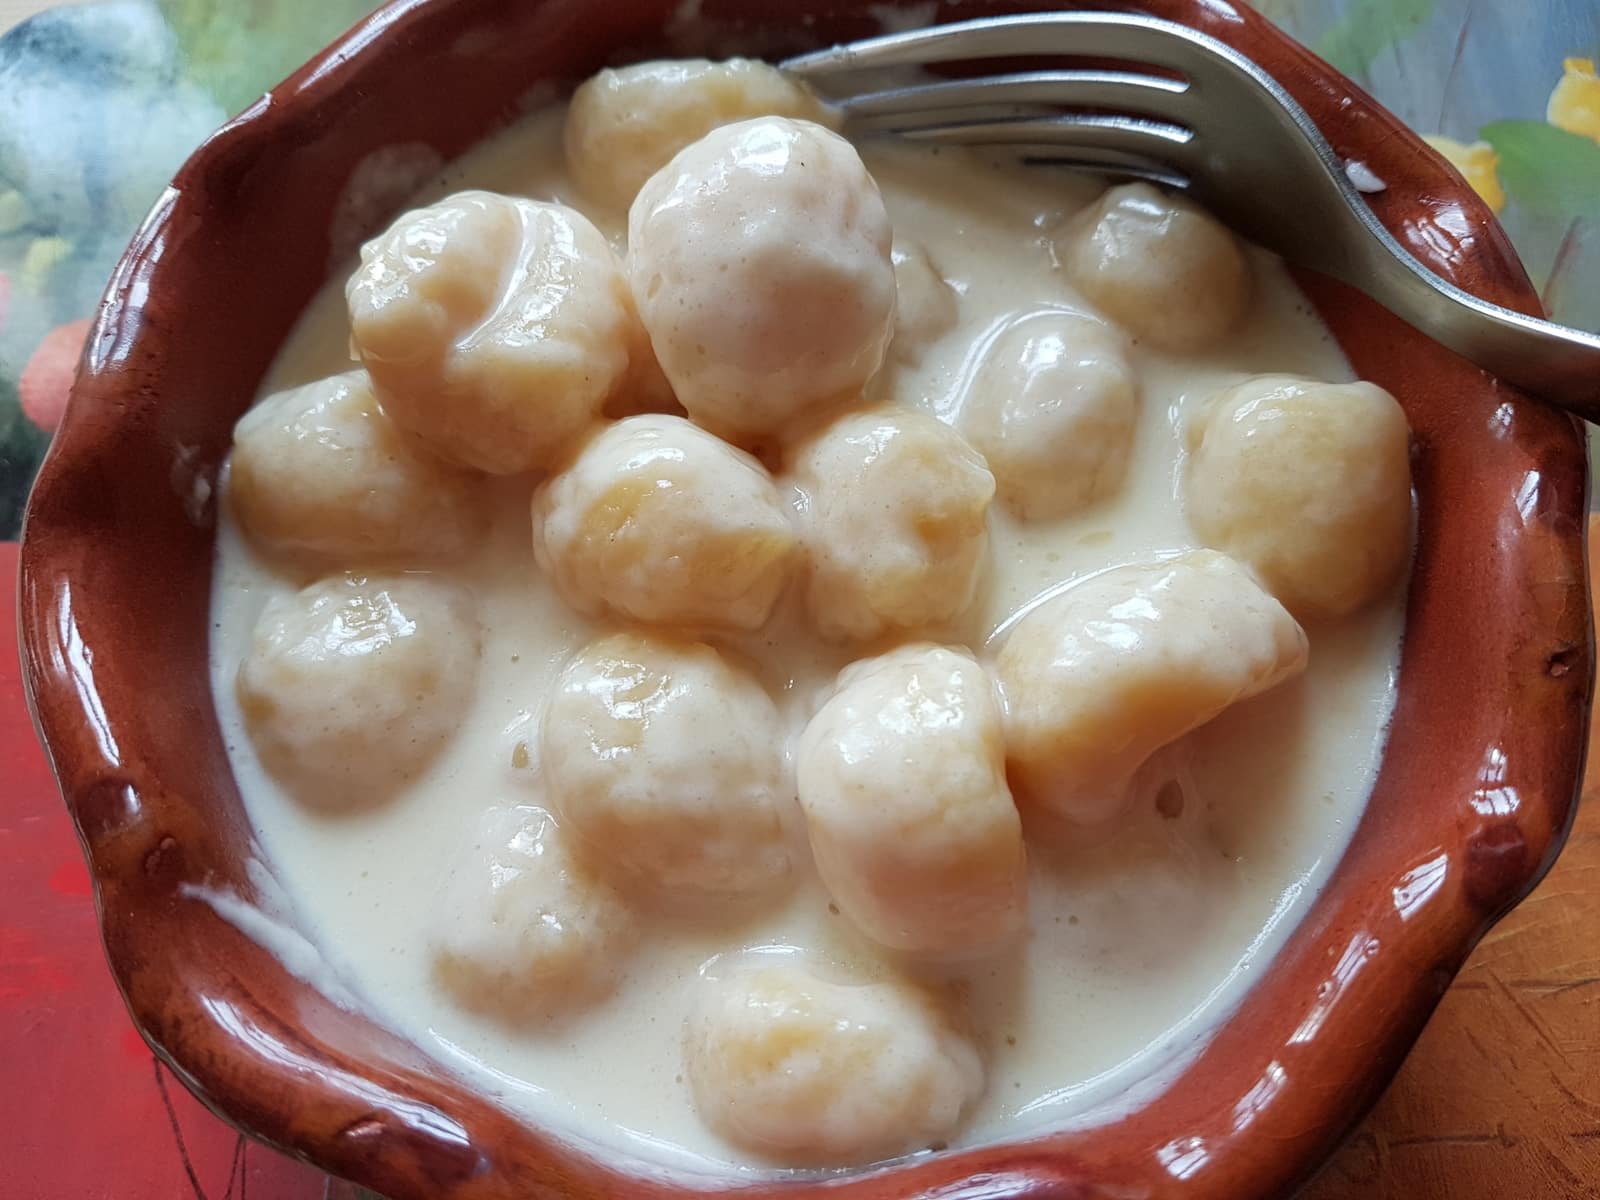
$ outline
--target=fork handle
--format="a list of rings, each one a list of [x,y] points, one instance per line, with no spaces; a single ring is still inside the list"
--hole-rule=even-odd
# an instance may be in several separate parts
[[[1542,401],[1591,422],[1600,423],[1600,336],[1531,316],[1483,300],[1433,274],[1381,227],[1385,247],[1372,246],[1361,262],[1341,263],[1330,272],[1367,294],[1421,332],[1510,385]]]

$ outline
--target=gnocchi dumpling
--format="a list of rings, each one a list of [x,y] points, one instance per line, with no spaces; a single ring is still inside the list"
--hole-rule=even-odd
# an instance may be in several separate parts
[[[641,623],[715,629],[756,629],[766,621],[786,583],[797,542],[788,510],[768,472],[757,460],[679,417],[644,414],[611,425],[587,443],[572,464],[541,487],[533,500],[534,551],[538,562],[572,606],[588,613],[610,612]]]
[[[638,309],[662,368],[691,419],[721,436],[748,444],[780,436],[820,412],[855,397],[883,362],[896,306],[890,223],[876,185],[850,143],[817,124],[782,118],[761,118],[718,128],[681,152],[643,185],[630,210],[628,272]]]
[[[374,563],[402,558],[445,558],[463,553],[483,534],[487,522],[471,475],[444,464],[413,445],[380,410],[365,372],[354,371],[275,393],[249,410],[235,426],[228,478],[228,497],[244,531],[261,546],[278,554],[330,563]]]
[[[407,213],[361,249],[361,262],[346,286],[353,348],[374,380],[382,407],[397,424],[454,463],[497,475],[549,469],[593,422],[609,399],[629,382],[633,349],[643,341],[621,266],[606,240],[587,218],[570,207],[468,190]]]
[[[629,890],[690,909],[708,902],[757,900],[773,896],[788,885],[792,872],[792,804],[783,732],[774,703],[758,682],[708,645],[619,634],[588,644],[563,670],[547,704],[540,726],[540,756],[550,794],[559,814],[608,876]]]
[[[829,124],[830,114],[813,95],[784,73],[762,61],[738,58],[717,62],[700,59],[650,61],[598,72],[574,91],[563,132],[568,170],[586,196],[610,208],[624,211],[645,181],[685,147],[721,125],[765,115],[796,117]]]
[[[918,363],[928,348],[955,328],[959,317],[959,305],[956,291],[940,273],[922,243],[897,239],[890,250],[896,285],[896,307],[891,352],[896,360],[909,365]]]
[[[1006,325],[986,348],[962,407],[961,426],[994,472],[1000,501],[1025,521],[1065,517],[1117,492],[1125,478],[1137,419],[1137,387],[1120,332],[1102,322],[1067,310],[1046,309],[1026,314]]]
[[[1006,782],[1001,712],[989,678],[967,651],[925,644],[908,646],[845,668],[835,693],[805,727],[796,753],[798,792],[819,874],[844,915],[873,940],[898,951],[958,956],[994,950],[1012,939],[1024,924],[1026,900],[1025,854],[1020,819]]]
[[[1367,382],[1331,384],[1287,376],[1263,376],[1246,381],[1215,398],[1190,427],[1184,503],[1188,520],[1200,540],[1249,564],[1288,609],[1304,619],[1333,619],[1353,613],[1392,587],[1408,556],[1411,519],[1411,486],[1407,422],[1399,404],[1387,391]]]
[[[946,625],[970,608],[981,582],[989,548],[987,514],[996,483],[982,456],[955,430],[933,417],[908,408],[885,408],[842,417],[798,452],[794,478],[801,495],[802,533],[807,564],[806,599],[812,619],[822,636],[838,641],[931,630]]]
[[[480,817],[472,840],[459,851],[433,909],[430,942],[434,974],[461,1005],[512,1022],[546,1022],[602,997],[612,989],[636,937],[635,921],[623,899],[574,855],[564,832],[548,812],[532,805],[489,809]]]
[[[708,1125],[737,1146],[786,1164],[834,1165],[868,1161],[929,1147],[948,1138],[985,1087],[982,1063],[975,1048],[930,996],[902,982],[850,985],[828,982],[799,964],[777,963],[738,970],[727,978],[706,978],[687,1026],[685,1069],[698,1111]]]
[[[1113,568],[1067,587],[1023,614],[1006,636],[995,663],[1003,702],[1009,778],[1020,805],[1078,824],[1098,824],[1120,815],[1136,770],[1154,751],[1215,717],[1231,704],[1267,690],[1304,670],[1309,649],[1305,633],[1279,602],[1261,588],[1243,565],[1222,554],[1203,549],[1164,559]]]
[[[236,692],[245,724],[262,764],[307,805],[334,810],[358,809],[382,802],[423,769],[453,735],[475,692],[481,632],[471,595],[461,587],[425,575],[335,576],[269,601],[258,620],[248,652],[237,671]]]
[[[1100,312],[1155,348],[1178,352],[1201,351],[1218,341],[1238,323],[1252,296],[1250,267],[1236,236],[1208,214],[1183,199],[1163,193],[1146,183],[1131,183],[1112,188],[1073,225],[1060,249],[1064,269],[1074,285]]]

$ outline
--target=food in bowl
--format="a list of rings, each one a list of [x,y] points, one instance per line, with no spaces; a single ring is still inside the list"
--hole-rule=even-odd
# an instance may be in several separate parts
[[[214,584],[213,686],[231,758],[261,844],[321,948],[360,1002],[502,1103],[574,1137],[713,1171],[849,1165],[1064,1125],[1086,1106],[1166,1078],[1204,1044],[1327,878],[1370,792],[1394,699],[1411,501],[1404,424],[1392,396],[1361,384],[1280,265],[1186,203],[1138,184],[1108,189],[973,152],[845,141],[767,67],[692,62],[615,71],[496,137],[447,170],[312,303],[237,432]],[[1352,577],[1344,557],[1365,537],[1373,548]],[[1321,420],[1319,397],[1361,425]]]

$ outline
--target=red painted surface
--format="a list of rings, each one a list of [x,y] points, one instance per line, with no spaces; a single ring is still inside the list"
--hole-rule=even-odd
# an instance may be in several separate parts
[[[0,1199],[14,1200],[322,1200],[325,1177],[238,1134],[199,1105],[153,1056],[133,1028],[102,955],[88,872],[25,709],[18,666],[14,603],[17,545],[0,542],[0,547],[0,803]]]
[[[65,409],[78,360],[81,355],[90,324],[89,319],[81,319],[57,327],[46,334],[26,364],[18,381],[19,400],[24,413],[43,431],[52,432],[58,427]]]

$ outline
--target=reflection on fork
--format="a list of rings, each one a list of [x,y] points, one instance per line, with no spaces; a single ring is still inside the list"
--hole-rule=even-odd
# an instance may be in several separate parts
[[[872,38],[791,59],[781,65],[842,109],[851,132],[887,132],[920,141],[1008,147],[1032,161],[1120,176],[1135,176],[1183,189],[1244,235],[1294,263],[1332,276],[1365,292],[1406,322],[1500,378],[1584,419],[1600,421],[1600,338],[1483,301],[1431,272],[1379,221],[1351,178],[1372,175],[1364,164],[1343,162],[1285,87],[1231,47],[1186,26],[1138,15],[1066,12],[997,17]],[[921,71],[999,59],[1031,61],[1036,69],[935,79]]]

